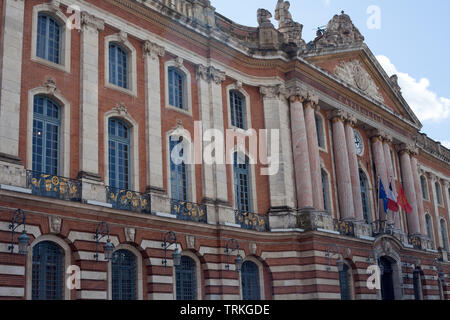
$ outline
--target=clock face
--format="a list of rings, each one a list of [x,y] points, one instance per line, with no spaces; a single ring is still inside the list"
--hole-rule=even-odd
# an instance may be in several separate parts
[[[354,130],[355,136],[355,146],[357,155],[362,156],[364,152],[364,145],[363,140],[360,134],[357,130]]]

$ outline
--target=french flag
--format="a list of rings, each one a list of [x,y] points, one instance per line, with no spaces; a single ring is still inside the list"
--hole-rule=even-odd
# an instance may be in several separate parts
[[[393,212],[398,212],[399,210],[399,206],[397,200],[397,198],[394,193],[392,188],[392,184],[390,183],[388,195],[388,201],[389,199],[388,205],[388,209]]]

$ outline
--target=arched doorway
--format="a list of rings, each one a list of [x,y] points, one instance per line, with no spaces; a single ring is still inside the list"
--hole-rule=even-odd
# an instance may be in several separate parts
[[[393,264],[396,264],[386,257],[381,257],[379,261],[379,265],[381,270],[381,290],[382,300],[395,300],[394,282],[394,276],[393,278],[394,273]]]

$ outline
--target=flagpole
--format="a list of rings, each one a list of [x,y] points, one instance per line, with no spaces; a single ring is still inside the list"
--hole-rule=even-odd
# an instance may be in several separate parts
[[[381,223],[380,206],[380,187],[379,183],[380,181],[380,177],[378,174],[377,179],[377,191],[376,200],[377,198],[376,205],[377,206],[376,210],[378,213],[378,225],[379,223],[378,229],[381,229]]]

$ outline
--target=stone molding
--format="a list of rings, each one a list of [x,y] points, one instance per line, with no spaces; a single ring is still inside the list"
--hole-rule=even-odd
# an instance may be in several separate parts
[[[207,82],[211,82],[212,81],[216,84],[220,84],[225,81],[226,77],[226,74],[212,66],[206,66],[199,64],[196,71],[197,80],[201,79]]]

